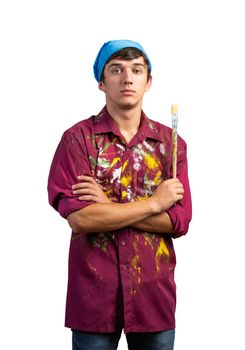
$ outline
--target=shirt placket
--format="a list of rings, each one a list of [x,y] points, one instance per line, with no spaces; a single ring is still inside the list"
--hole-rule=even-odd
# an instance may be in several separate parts
[[[127,328],[133,326],[132,314],[133,316],[132,307],[132,301],[130,297],[130,247],[131,238],[130,233],[130,228],[125,228],[119,232],[118,238],[119,250],[119,261],[121,280],[123,292],[124,313],[125,327]],[[130,202],[132,191],[132,166],[130,156],[132,151],[131,148],[126,146],[122,154],[122,163],[120,197],[120,202],[125,203]]]

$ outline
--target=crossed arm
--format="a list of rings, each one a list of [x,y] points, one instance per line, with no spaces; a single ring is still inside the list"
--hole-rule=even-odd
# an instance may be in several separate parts
[[[159,185],[152,197],[140,201],[125,203],[115,203],[110,201],[101,188],[92,177],[84,176],[79,176],[78,179],[80,182],[72,186],[73,194],[79,195],[79,200],[91,201],[95,203],[75,212],[66,217],[69,223],[74,232],[78,233],[89,232],[103,232],[117,230],[124,227],[130,226],[145,231],[152,232],[173,233],[173,226],[169,216],[166,210],[183,198],[184,188],[178,179],[173,179],[167,180]]]

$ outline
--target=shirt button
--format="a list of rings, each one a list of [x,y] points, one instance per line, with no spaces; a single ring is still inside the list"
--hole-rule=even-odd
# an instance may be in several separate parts
[[[126,267],[125,264],[124,266],[123,264],[122,267],[125,271]]]
[[[122,245],[125,246],[126,244],[126,242],[124,241],[122,241]]]

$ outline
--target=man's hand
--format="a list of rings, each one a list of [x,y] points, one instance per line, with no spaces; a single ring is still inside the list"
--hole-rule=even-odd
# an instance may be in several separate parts
[[[163,182],[158,186],[153,195],[151,198],[154,202],[153,202],[155,207],[156,213],[161,213],[159,212],[165,211],[171,207],[177,202],[183,198],[184,190],[183,186],[177,178],[173,179],[169,179]]]
[[[91,177],[82,175],[83,176],[79,176],[76,178],[82,182],[77,183],[72,186],[72,193],[75,194],[80,195],[78,198],[79,200],[92,201],[96,203],[112,203],[112,201],[108,198],[99,184],[97,184],[95,180]]]

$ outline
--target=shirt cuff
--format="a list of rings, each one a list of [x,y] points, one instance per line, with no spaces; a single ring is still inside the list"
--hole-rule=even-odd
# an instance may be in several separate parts
[[[62,217],[66,218],[72,213],[76,211],[84,208],[92,204],[94,204],[94,202],[90,201],[80,201],[79,199],[73,198],[61,198],[58,205],[58,210],[60,214]]]
[[[184,212],[183,214],[184,208],[180,205],[182,204],[177,204],[173,206],[166,211],[168,214],[173,225],[174,233],[171,235],[173,238],[177,238],[181,236],[186,234],[188,230],[189,224],[189,220],[185,217]]]

